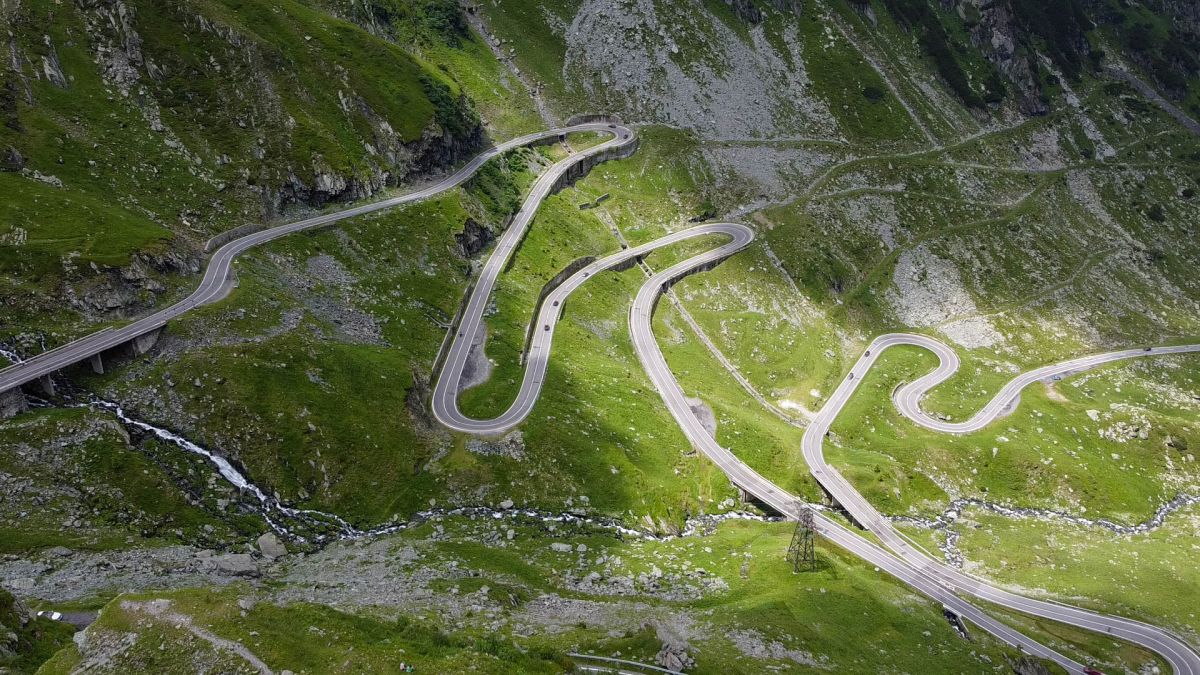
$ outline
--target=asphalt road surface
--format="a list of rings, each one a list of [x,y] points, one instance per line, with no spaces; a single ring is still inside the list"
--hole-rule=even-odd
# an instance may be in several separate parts
[[[693,227],[673,233],[651,242],[624,250],[591,263],[570,277],[547,295],[534,325],[527,354],[525,374],[518,394],[509,408],[496,418],[485,420],[472,419],[460,412],[457,406],[457,394],[476,331],[483,319],[483,312],[504,261],[497,258],[500,248],[489,260],[474,290],[433,392],[432,407],[435,417],[446,426],[459,431],[482,434],[498,434],[514,427],[527,417],[539,397],[550,356],[554,330],[569,296],[595,274],[621,265],[655,250],[687,239],[709,235],[728,235],[731,241],[698,256],[696,266],[714,263],[742,249],[752,241],[754,232],[744,225],[729,223],[711,223]],[[514,222],[506,236],[518,225]]]
[[[475,420],[460,414],[456,401],[462,372],[484,309],[498,277],[521,240],[542,200],[549,194],[556,180],[584,158],[636,142],[633,132],[624,126],[595,122],[527,135],[483,152],[446,179],[417,192],[259,231],[229,242],[213,253],[199,287],[184,300],[125,326],[106,329],[0,370],[0,392],[32,381],[156,329],[193,308],[223,298],[231,288],[230,273],[233,260],[245,250],[286,235],[427,198],[462,184],[487,160],[506,150],[576,131],[608,132],[613,138],[558,162],[535,183],[533,190],[491,254],[471,294],[434,391],[433,412],[447,427],[471,433],[496,434],[512,428],[530,413],[544,381],[554,330],[568,296],[590,277],[663,246],[702,235],[726,235],[730,241],[653,275],[640,289],[629,315],[630,333],[639,358],[670,411],[691,442],[725,472],[734,484],[775,510],[794,517],[801,502],[771,483],[718,444],[694,414],[655,340],[650,320],[664,289],[682,276],[711,266],[751,244],[754,232],[744,225],[729,223],[703,224],[598,260],[574,275],[548,295],[531,334],[525,378],[511,408],[494,420]],[[942,422],[925,414],[918,405],[924,393],[957,370],[957,356],[941,342],[917,335],[886,335],[876,339],[807,430],[803,440],[803,452],[815,477],[854,519],[878,537],[891,552],[821,514],[816,514],[817,529],[828,539],[939,602],[963,618],[1025,652],[1056,661],[1071,672],[1082,672],[1083,666],[1000,623],[956,594],[966,593],[1012,609],[1105,633],[1143,646],[1163,656],[1179,675],[1200,675],[1200,656],[1174,634],[1147,624],[1024,597],[998,589],[942,564],[908,542],[824,460],[821,445],[825,433],[880,352],[895,344],[912,344],[932,349],[942,361],[934,372],[896,391],[896,403],[903,413],[921,425],[955,434],[981,428],[1012,405],[1021,389],[1029,383],[1124,358],[1199,350],[1200,346],[1167,347],[1102,354],[1036,370],[1014,379],[977,415],[965,423]]]
[[[823,440],[835,419],[881,353],[892,346],[910,345],[928,348],[939,357],[939,365],[934,371],[897,389],[894,395],[895,404],[903,414],[922,426],[950,433],[966,433],[980,429],[1003,414],[1010,412],[1023,388],[1035,382],[1052,379],[1123,359],[1200,351],[1200,345],[1170,346],[1124,350],[1079,358],[1033,370],[1014,378],[970,420],[960,423],[945,422],[932,417],[920,409],[920,400],[930,389],[953,375],[959,363],[956,353],[943,343],[926,336],[909,334],[887,334],[874,339],[806,430],[802,443],[804,457],[813,474],[831,496],[859,524],[878,537],[885,546],[930,578],[950,589],[1029,614],[1047,618],[1106,634],[1143,646],[1161,655],[1178,675],[1200,675],[1200,655],[1180,638],[1161,628],[1125,618],[1105,615],[1057,603],[1031,599],[989,585],[937,560],[909,542],[823,458]]]
[[[679,263],[652,276],[639,290],[630,312],[629,327],[636,353],[667,407],[692,444],[726,473],[735,485],[777,511],[790,517],[796,517],[801,502],[797,497],[783,490],[759,474],[718,443],[692,411],[685,394],[670,369],[654,337],[651,321],[656,302],[670,283],[705,263],[699,256]],[[820,513],[814,513],[814,520],[819,534],[944,605],[948,609],[1007,643],[1027,653],[1055,661],[1071,672],[1082,673],[1084,666],[1050,649],[1007,626],[959,597],[925,568],[927,557],[913,555],[898,557]]]
[[[170,320],[199,306],[223,298],[231,290],[230,271],[234,259],[247,249],[296,232],[324,226],[347,219],[426,199],[458,186],[465,182],[488,160],[506,151],[574,132],[599,132],[613,135],[611,140],[573,155],[555,165],[555,171],[562,173],[588,156],[599,153],[615,145],[624,145],[635,142],[634,132],[624,127],[603,122],[592,122],[559,129],[543,131],[516,138],[484,151],[448,177],[424,189],[403,195],[262,230],[231,241],[218,249],[210,258],[200,285],[186,298],[166,308],[119,328],[102,330],[0,370],[0,392],[7,390],[45,376],[164,326]]]
[[[1143,623],[1044,601],[1033,600],[996,588],[942,564],[902,538],[835,470],[824,463],[820,445],[825,433],[881,350],[893,344],[914,344],[934,349],[943,360],[937,371],[898,391],[897,404],[918,423],[952,432],[965,432],[984,425],[1012,404],[1021,388],[1032,382],[1084,369],[1121,358],[1196,350],[1200,347],[1170,347],[1120,352],[1075,360],[1030,372],[1010,382],[983,411],[959,429],[922,413],[918,403],[927,390],[955,372],[958,360],[950,348],[924,336],[890,335],[878,338],[810,426],[804,438],[804,453],[815,476],[850,514],[885,543],[887,550],[821,514],[815,514],[820,534],[941,603],[952,612],[1027,653],[1057,662],[1070,672],[1081,673],[1085,666],[1031,639],[995,619],[957,595],[967,593],[1011,609],[1072,624],[1139,644],[1161,655],[1180,675],[1200,675],[1200,659],[1188,645],[1167,631]],[[477,434],[500,434],[520,423],[532,410],[544,382],[555,328],[568,296],[597,273],[664,246],[695,236],[724,233],[731,241],[653,275],[640,289],[629,314],[629,327],[636,354],[688,440],[728,475],[734,484],[772,508],[794,517],[800,504],[797,498],[771,483],[725,449],[705,429],[670,370],[653,335],[651,316],[665,288],[682,276],[710,266],[746,247],[753,240],[753,230],[735,223],[713,223],[694,227],[596,261],[572,276],[548,295],[533,325],[524,378],[512,406],[498,417],[488,420],[472,419],[458,411],[457,400],[462,374],[494,285],[546,193],[539,182],[510,230],[489,259],[472,293],[434,390],[432,406],[437,419],[452,429]]]
[[[920,402],[927,392],[953,375],[959,369],[959,361],[955,352],[945,344],[927,336],[912,334],[886,334],[876,338],[867,350],[870,354],[860,359],[853,370],[865,373],[881,352],[891,346],[902,344],[924,347],[935,353],[939,359],[938,367],[920,378],[897,388],[893,398],[896,406],[904,415],[919,424],[936,431],[959,434],[977,431],[998,417],[1010,413],[1019,400],[1019,394],[1026,387],[1038,381],[1052,381],[1116,361],[1141,357],[1200,352],[1200,345],[1186,345],[1137,348],[1091,355],[1046,366],[1018,375],[1004,385],[998,393],[969,420],[962,422],[948,422],[931,417],[921,409]]]

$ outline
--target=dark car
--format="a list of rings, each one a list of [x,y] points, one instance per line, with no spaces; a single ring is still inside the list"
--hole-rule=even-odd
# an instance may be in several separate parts
[[[544,327],[545,332],[550,330],[550,326],[551,325],[547,324]]]

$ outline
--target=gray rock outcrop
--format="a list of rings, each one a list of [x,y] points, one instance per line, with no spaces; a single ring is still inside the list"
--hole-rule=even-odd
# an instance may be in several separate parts
[[[464,223],[462,231],[454,235],[461,255],[468,258],[472,257],[483,251],[496,237],[489,228],[469,216]]]
[[[26,167],[24,158],[18,150],[10,146],[0,156],[0,171],[7,172],[19,172]]]
[[[1049,112],[1049,107],[1043,97],[1041,87],[1036,77],[1036,64],[1032,63],[1025,50],[1019,50],[1021,33],[1011,7],[1008,3],[996,2],[980,2],[976,0],[960,0],[956,5],[960,16],[979,14],[979,21],[968,24],[971,41],[1012,85],[1021,111],[1029,115],[1043,115]]]
[[[260,573],[258,565],[249,554],[225,554],[214,559],[215,566],[221,572],[235,576],[252,577],[257,577]]]
[[[28,409],[28,402],[20,388],[13,388],[0,393],[0,419],[4,419],[12,417]]]
[[[682,672],[689,668],[694,667],[695,662],[688,652],[685,646],[673,643],[664,643],[656,656],[655,661],[658,665],[669,670],[677,672]]]

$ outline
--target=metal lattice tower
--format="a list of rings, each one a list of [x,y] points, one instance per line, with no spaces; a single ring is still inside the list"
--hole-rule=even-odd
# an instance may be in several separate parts
[[[816,561],[814,545],[815,526],[811,509],[804,502],[796,501],[797,521],[786,559],[793,564],[793,573],[806,569],[811,571],[816,569]]]

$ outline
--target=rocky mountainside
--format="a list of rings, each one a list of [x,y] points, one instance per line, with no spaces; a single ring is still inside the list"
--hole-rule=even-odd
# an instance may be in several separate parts
[[[6,3],[0,146],[5,158],[0,178],[7,196],[0,226],[3,302],[19,328],[53,313],[68,325],[145,310],[160,295],[197,273],[202,244],[212,235],[235,226],[275,219],[286,211],[366,198],[449,167],[480,148],[484,133],[475,109],[449,73],[351,22],[302,3],[161,3],[115,0],[60,2],[24,0]],[[429,33],[428,40],[455,39],[452,34]]]
[[[490,301],[461,409],[483,419],[506,409],[518,387],[531,310],[563,269],[710,219],[753,226],[755,243],[713,269],[682,279],[658,307],[654,327],[671,368],[722,444],[772,481],[814,503],[825,499],[798,451],[802,428],[877,333],[915,330],[952,344],[964,368],[922,403],[945,419],[967,418],[1013,373],[1103,349],[1200,340],[1200,149],[1195,6],[1186,2],[980,0],[255,0],[0,0],[7,31],[0,36],[0,348],[25,355],[164,302],[194,285],[209,237],[396,192],[436,175],[486,145],[590,113],[614,113],[638,130],[638,152],[601,165],[545,202]],[[111,364],[103,376],[72,368],[59,398],[0,421],[0,583],[31,607],[104,608],[98,621],[46,664],[46,672],[210,670],[377,671],[416,661],[423,672],[570,672],[569,650],[712,672],[813,671],[1000,672],[1019,656],[982,633],[965,642],[933,604],[822,541],[817,571],[796,576],[783,559],[792,528],[769,521],[688,444],[646,377],[627,337],[629,303],[646,277],[695,251],[685,246],[653,253],[639,266],[590,279],[566,307],[540,402],[520,428],[495,439],[452,433],[435,422],[427,405],[442,343],[474,275],[539,171],[600,140],[590,133],[494,159],[458,191],[254,248],[236,262],[238,287],[228,298],[172,321],[152,353]],[[952,437],[917,429],[894,413],[888,393],[934,366],[924,350],[895,349],[877,364],[831,434],[828,458],[872,503],[930,551],[990,580],[1168,626],[1195,643],[1200,624],[1176,608],[1200,603],[1200,591],[1187,575],[1199,516],[1188,495],[1200,495],[1200,378],[1193,356],[1148,360],[1031,387],[1013,414],[978,433]],[[1151,672],[1160,665],[1145,651],[1051,626],[1041,637],[1110,672]],[[1152,524],[1130,536],[1095,524]]]

